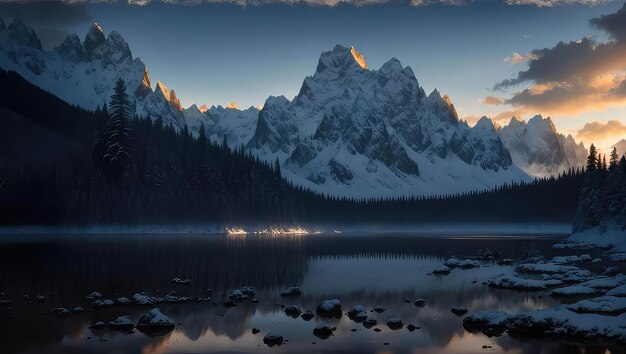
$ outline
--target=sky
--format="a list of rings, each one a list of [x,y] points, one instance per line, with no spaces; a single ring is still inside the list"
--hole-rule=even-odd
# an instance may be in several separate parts
[[[353,46],[365,56],[369,69],[377,69],[392,56],[411,67],[427,93],[436,88],[450,96],[460,116],[472,124],[484,114],[505,125],[513,114],[525,120],[537,114],[551,116],[559,132],[605,148],[626,137],[626,10],[619,12],[625,1],[597,0],[318,0],[202,0],[80,1],[53,2],[0,0],[0,18],[20,17],[36,29],[45,47],[52,48],[71,32],[84,36],[93,22],[97,22],[107,34],[114,29],[127,40],[133,53],[147,65],[153,85],[159,80],[175,90],[183,105],[226,105],[233,100],[241,107],[261,105],[269,95],[284,95],[291,99],[299,90],[304,78],[313,74],[320,54],[338,44]]]

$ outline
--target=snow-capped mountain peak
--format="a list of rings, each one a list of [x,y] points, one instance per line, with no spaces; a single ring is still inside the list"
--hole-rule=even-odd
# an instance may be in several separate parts
[[[176,129],[182,129],[185,123],[178,98],[173,91],[156,93],[151,89],[150,80],[146,66],[137,58],[133,58],[128,44],[120,34],[114,31],[107,36],[98,24],[92,24],[82,43],[76,34],[69,34],[62,43],[52,51],[44,51],[35,32],[20,20],[15,20],[4,30],[0,30],[0,68],[14,71],[32,83],[70,103],[92,110],[107,104],[118,78],[122,78],[127,83],[128,93],[134,101],[136,114],[154,119],[161,117],[166,125],[171,125]]]
[[[154,92],[161,97],[162,97],[174,107],[180,111],[184,110],[183,109],[179,99],[176,95],[174,89],[169,90],[161,81],[157,81],[156,87]]]
[[[509,124],[499,129],[498,132],[503,142],[511,154],[514,163],[528,173],[535,176],[546,176],[558,174],[572,167],[579,167],[584,165],[586,157],[586,149],[582,143],[577,143],[571,135],[565,136],[558,133],[550,117],[544,118],[540,115],[536,115],[527,122],[512,117]]]
[[[391,58],[381,66],[380,71],[388,75],[394,73],[398,73],[404,70],[404,68],[401,63],[397,58]]]
[[[105,44],[106,40],[105,35],[101,27],[95,22],[90,28],[88,32],[85,37],[84,43],[86,52],[89,54],[95,53],[96,49]]]
[[[170,91],[169,100],[170,104],[171,104],[180,111],[184,110],[183,109],[181,103],[174,90],[175,89],[171,89]]]
[[[233,109],[240,110],[239,105],[235,102],[230,102],[225,108],[229,109]]]
[[[316,75],[345,76],[351,73],[360,72],[367,69],[367,65],[363,56],[352,47],[348,48],[337,44],[331,51],[323,52],[320,57],[315,74]]]
[[[207,105],[201,105],[198,109],[203,113],[207,111],[209,109]]]
[[[549,131],[554,134],[557,134],[557,131],[550,117],[543,118],[542,115],[538,114],[533,117],[528,121],[527,125],[527,129],[531,129],[539,131],[545,133]]]
[[[15,18],[9,25],[6,30],[8,34],[8,38],[14,42],[28,46],[38,49],[42,49],[41,43],[37,35],[33,29],[25,25],[22,20]]]
[[[399,60],[391,58],[378,71],[367,67],[361,55],[355,56],[355,49],[337,45],[330,51],[321,53],[315,74],[305,78],[299,93],[291,102],[283,97],[269,97],[260,113],[256,131],[248,146],[252,151],[268,161],[279,159],[283,164],[286,175],[296,182],[322,192],[338,195],[371,196],[417,194],[436,194],[483,188],[514,179],[528,179],[526,175],[514,166],[491,121],[487,118],[477,127],[471,128],[464,122],[460,122],[451,99],[435,90],[427,97],[410,67],[403,67]]]
[[[57,53],[66,56],[73,60],[82,60],[84,56],[84,48],[80,39],[76,34],[69,34],[59,46],[54,49]]]
[[[490,131],[495,132],[495,127],[492,120],[486,116],[482,116],[478,121],[474,127],[474,129],[478,129]]]
[[[367,69],[367,64],[364,57],[363,56],[360,52],[356,51],[354,47],[350,46],[350,51],[355,61],[360,65],[362,69]]]
[[[143,78],[140,85],[135,92],[136,96],[145,98],[148,94],[152,93],[151,82],[148,71],[148,67],[145,67]]]
[[[165,100],[169,101],[170,100],[170,96],[168,88],[160,81],[158,79],[156,85],[155,89],[155,93],[159,94],[163,96]]]
[[[509,122],[508,126],[512,126],[510,127],[516,126],[514,127],[522,126],[522,127],[526,125],[526,122],[523,120],[516,118],[518,117],[512,116],[511,120]]]

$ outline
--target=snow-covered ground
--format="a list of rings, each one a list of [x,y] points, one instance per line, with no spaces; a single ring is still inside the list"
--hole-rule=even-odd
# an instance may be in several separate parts
[[[570,248],[576,248],[580,249],[587,248],[610,248],[612,253],[626,253],[626,232],[615,220],[611,220],[604,225],[599,226],[576,233],[573,234],[561,243],[556,245],[555,248],[563,249]]]
[[[616,261],[626,253],[626,232],[616,223],[611,223],[571,235],[561,243],[554,246],[555,249],[570,250],[570,255],[544,259],[539,256],[522,262],[514,268],[502,266],[502,273],[492,277],[484,282],[487,286],[503,289],[529,291],[548,291],[551,296],[559,299],[574,298],[577,302],[549,308],[515,314],[510,314],[500,311],[481,311],[471,314],[464,319],[464,328],[473,333],[482,332],[489,336],[507,333],[518,338],[523,337],[540,337],[551,336],[562,337],[568,341],[596,343],[624,343],[626,339],[626,275],[617,272],[624,268],[619,264],[601,266],[604,271],[585,269],[583,265],[600,263],[604,260],[592,261],[592,257],[585,253],[597,248],[602,250],[609,260]]]

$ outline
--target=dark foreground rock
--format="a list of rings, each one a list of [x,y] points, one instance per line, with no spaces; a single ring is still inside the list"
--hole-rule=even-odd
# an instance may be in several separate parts
[[[138,330],[148,335],[153,336],[161,336],[166,334],[173,330],[175,326],[173,320],[167,316],[162,313],[158,308],[154,308],[148,313],[143,315],[139,320],[136,326]]]
[[[343,309],[340,299],[331,299],[329,300],[325,300],[320,303],[317,307],[317,311],[318,315],[328,317],[341,317]]]

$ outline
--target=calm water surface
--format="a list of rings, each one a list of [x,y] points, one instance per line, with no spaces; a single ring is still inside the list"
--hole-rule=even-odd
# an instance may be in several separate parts
[[[462,328],[462,319],[449,312],[452,306],[464,306],[473,311],[483,309],[517,312],[556,305],[557,301],[541,292],[528,293],[491,289],[482,284],[483,280],[502,270],[487,262],[475,270],[454,269],[449,276],[435,276],[428,274],[450,255],[474,257],[480,250],[495,249],[507,258],[519,258],[531,245],[548,257],[560,254],[550,248],[558,239],[535,237],[413,237],[402,235],[356,236],[319,235],[300,237],[143,235],[57,235],[53,236],[0,236],[0,299],[12,302],[0,307],[0,353],[240,353],[251,352],[274,353],[551,353],[603,353],[605,348],[584,348],[554,341],[519,341],[507,336],[489,338],[481,334],[470,334]],[[83,306],[87,310],[91,302],[84,297],[97,290],[110,299],[142,292],[161,296],[172,290],[195,298],[207,296],[207,289],[212,289],[212,301],[165,305],[158,307],[177,323],[175,330],[162,337],[152,338],[138,331],[128,334],[107,330],[91,331],[88,326],[96,321],[108,322],[121,315],[129,315],[135,322],[149,307],[127,306],[68,315],[65,319],[42,313],[50,308]],[[287,316],[282,309],[287,304],[314,311],[319,300],[340,298],[346,311],[351,305],[384,306],[386,312],[369,314],[378,321],[379,333],[345,317],[330,320],[317,317],[310,321]],[[232,308],[222,306],[227,291],[247,285],[256,287],[259,303],[245,302]],[[336,334],[325,340],[316,337],[312,330],[321,321],[337,327]],[[263,336],[270,330],[282,334],[288,343],[270,348],[263,343]],[[281,298],[278,294],[288,286],[301,286],[304,295],[296,298]],[[393,331],[384,324],[392,317],[402,319],[405,328]],[[170,285],[172,277],[188,278],[194,283],[190,286]],[[44,303],[28,303],[23,295],[48,297]],[[427,305],[421,309],[404,300],[427,299]],[[405,327],[410,323],[422,327],[411,333]],[[260,333],[252,335],[251,328],[261,329]]]

